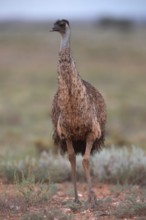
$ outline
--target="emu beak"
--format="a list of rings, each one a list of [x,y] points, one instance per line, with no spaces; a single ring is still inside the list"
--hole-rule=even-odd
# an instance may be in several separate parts
[[[51,32],[58,31],[57,27],[54,26],[54,27],[49,30]]]
[[[59,27],[55,25],[48,31],[52,32],[59,31]]]

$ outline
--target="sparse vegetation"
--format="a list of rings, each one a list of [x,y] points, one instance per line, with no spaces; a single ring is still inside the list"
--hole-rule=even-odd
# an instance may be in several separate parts
[[[55,185],[53,184],[49,184],[39,183],[35,184],[34,180],[29,178],[30,179],[22,179],[24,180],[20,183],[16,183],[14,186],[14,191],[10,192],[9,191],[6,186],[5,191],[0,194],[0,210],[1,212],[4,211],[12,210],[16,212],[17,213],[20,211],[26,211],[28,208],[29,207],[37,206],[41,204],[49,203],[50,202],[52,197],[56,192],[57,190]]]
[[[46,211],[43,212],[45,213],[41,212],[42,213],[38,212],[34,213],[34,212],[27,213],[19,220],[55,220],[53,219],[62,220],[71,220],[73,219],[71,215],[66,215],[60,212],[60,209],[59,211],[54,209],[54,210],[49,212],[49,211],[44,212]]]
[[[17,185],[18,191],[19,196],[23,198],[25,204],[29,205],[27,206],[32,205],[39,204],[47,201],[48,203],[51,199],[51,198],[56,191],[55,185],[49,184],[40,183],[36,184],[34,179],[33,176],[30,177],[26,179],[22,179],[24,180],[19,184]]]
[[[144,151],[140,148],[132,146],[134,147],[128,148],[125,147],[121,148],[112,147],[108,149],[103,149],[100,153],[96,153],[92,158],[92,171],[91,169],[92,175],[100,181],[105,182],[125,184],[137,184],[143,186],[146,184],[146,156]],[[5,179],[6,183],[15,183],[15,181],[20,182],[24,182],[24,179],[26,179],[26,183],[30,181],[30,176],[34,183],[39,182],[61,182],[71,180],[70,169],[70,165],[68,161],[67,156],[55,155],[49,153],[43,152],[40,158],[34,158],[26,159],[18,161],[9,162],[2,162],[2,166],[0,163],[1,171],[1,178]],[[84,181],[85,177],[82,166],[82,157],[78,155],[77,160],[77,176],[79,181]]]
[[[142,193],[137,194],[136,190],[134,193],[132,190],[129,190],[129,192],[125,192],[129,195],[126,195],[124,201],[121,202],[113,212],[114,215],[118,218],[131,218],[137,216],[137,217],[140,216],[145,217],[146,215],[146,190],[143,190]]]

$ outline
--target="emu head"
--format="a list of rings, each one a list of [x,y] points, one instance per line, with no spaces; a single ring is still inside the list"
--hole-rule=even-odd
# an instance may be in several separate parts
[[[61,35],[65,35],[70,29],[69,21],[68,21],[64,19],[60,20],[58,20],[55,22],[53,27],[50,31],[54,32],[55,31],[60,33]]]

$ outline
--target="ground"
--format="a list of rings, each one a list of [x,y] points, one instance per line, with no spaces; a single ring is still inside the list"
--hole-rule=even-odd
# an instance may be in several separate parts
[[[81,205],[75,205],[73,202],[73,197],[72,186],[71,182],[66,182],[55,184],[56,191],[49,201],[44,201],[40,203],[38,202],[31,204],[29,200],[27,205],[25,201],[21,201],[19,195],[17,198],[17,192],[18,186],[14,185],[6,185],[1,182],[0,189],[1,196],[5,190],[7,195],[7,201],[3,201],[3,209],[2,206],[2,200],[0,206],[1,206],[0,219],[11,220],[23,220],[28,219],[33,220],[37,219],[60,220],[72,219],[76,220],[81,219],[79,220],[84,220],[88,219],[93,220],[111,220],[118,219],[113,214],[114,211],[120,203],[124,200],[125,195],[123,192],[113,191],[114,186],[113,185],[98,183],[94,183],[94,188],[97,198],[98,204],[97,209],[93,210],[88,208],[87,199],[87,189],[85,183],[78,183],[79,197],[80,197]],[[123,219],[139,219],[137,218],[120,218]],[[140,219],[145,219],[144,217]],[[136,189],[139,190],[139,187]]]

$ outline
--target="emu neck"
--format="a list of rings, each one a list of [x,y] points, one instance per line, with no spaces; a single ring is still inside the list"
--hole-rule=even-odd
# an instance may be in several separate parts
[[[61,34],[61,39],[60,52],[62,49],[69,48],[70,48],[70,30],[68,30],[65,34]]]
[[[74,100],[76,100],[76,105],[73,106],[75,107],[77,111],[77,107],[74,106],[80,106],[81,100],[83,97],[85,93],[85,88],[83,84],[83,82],[77,70],[74,62],[71,56],[70,43],[70,30],[68,27],[65,34],[61,34],[62,40],[61,38],[61,43],[59,55],[58,81],[59,85],[60,101],[60,106],[63,106],[61,107],[66,108],[68,101],[73,104]]]
[[[59,53],[59,58],[58,73],[59,93],[59,104],[61,111],[66,113],[64,114],[69,114],[69,112],[76,112],[76,114],[78,114],[80,110],[78,109],[85,109],[87,105],[85,103],[84,98],[86,95],[86,90],[82,80],[77,70],[74,62],[71,56],[70,52],[70,48],[62,48],[60,52]]]

